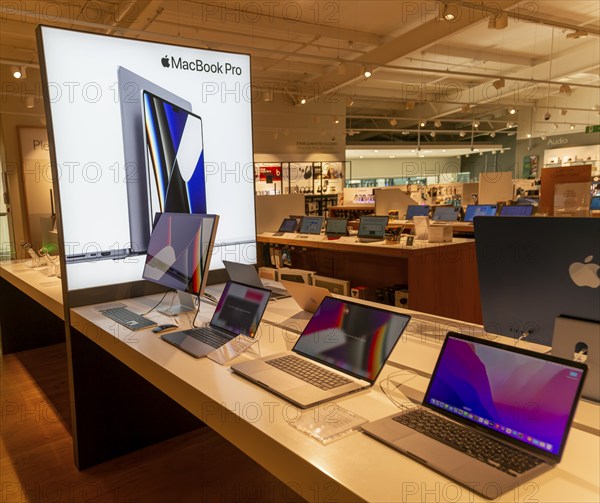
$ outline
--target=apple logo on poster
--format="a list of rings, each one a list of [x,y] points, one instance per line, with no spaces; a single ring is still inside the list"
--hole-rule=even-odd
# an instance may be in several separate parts
[[[161,61],[163,67],[168,68],[170,67],[169,57],[167,56],[166,56],[162,58]]]
[[[600,269],[600,265],[591,262],[594,257],[590,255],[583,262],[574,262],[569,267],[569,274],[573,282],[578,286],[583,287],[597,288],[600,287],[600,278],[597,273]]]

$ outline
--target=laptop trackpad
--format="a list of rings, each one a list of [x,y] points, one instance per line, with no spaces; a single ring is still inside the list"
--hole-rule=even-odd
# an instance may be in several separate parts
[[[301,380],[286,373],[275,369],[268,369],[264,371],[258,372],[252,376],[253,379],[271,388],[277,389],[278,392],[288,392],[296,388],[306,386]]]
[[[418,434],[414,435],[410,435],[394,442],[402,451],[424,463],[434,467],[439,464],[445,473],[452,475],[456,473],[463,473],[462,466],[473,461],[471,457],[424,435]]]

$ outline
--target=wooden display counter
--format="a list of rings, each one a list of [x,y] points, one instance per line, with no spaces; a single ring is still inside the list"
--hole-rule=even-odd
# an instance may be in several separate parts
[[[481,324],[482,319],[474,239],[454,238],[453,242],[436,244],[415,240],[413,246],[407,246],[405,236],[399,244],[373,243],[359,243],[355,237],[346,237],[331,241],[323,236],[312,236],[300,239],[297,234],[288,234],[278,237],[270,233],[263,233],[257,236],[259,265],[269,265],[270,247],[289,248],[293,267],[315,271],[321,275],[350,281],[351,287],[367,286],[367,299],[376,300],[375,291],[400,285],[408,285],[409,298],[408,308],[422,312]]]

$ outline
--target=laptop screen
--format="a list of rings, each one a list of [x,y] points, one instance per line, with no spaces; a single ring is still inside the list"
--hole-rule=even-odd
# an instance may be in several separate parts
[[[460,208],[452,206],[435,206],[433,211],[432,220],[437,221],[456,221],[457,219]]]
[[[410,205],[407,207],[406,218],[408,220],[412,220],[414,216],[429,216],[430,205]]]
[[[303,217],[301,223],[299,232],[302,234],[320,234],[322,225],[323,223],[324,217]]]
[[[500,212],[500,216],[532,216],[534,208],[534,205],[506,205],[502,207]]]
[[[583,381],[586,367],[578,363],[449,332],[442,349],[423,402],[428,407],[468,423],[474,424],[531,450],[543,451],[547,456],[560,457],[568,433]]]
[[[388,223],[388,216],[362,216],[360,219],[358,233],[358,237],[377,238],[384,239],[385,235],[385,228]]]
[[[326,234],[343,235],[347,235],[347,229],[348,219],[344,218],[328,218],[326,225]]]
[[[345,301],[331,297],[326,297],[317,309],[295,345],[293,351],[324,364],[374,383],[411,317],[409,316],[361,304]]]
[[[297,220],[293,218],[287,218],[285,219],[284,219],[280,226],[278,230],[278,232],[295,232],[297,225]]]
[[[211,326],[219,328],[238,335],[243,335],[253,337],[261,320],[269,300],[270,294],[269,290],[229,281],[226,285],[218,303],[210,324]]]
[[[497,205],[468,205],[465,212],[464,221],[468,222],[472,222],[475,216],[496,216]]]

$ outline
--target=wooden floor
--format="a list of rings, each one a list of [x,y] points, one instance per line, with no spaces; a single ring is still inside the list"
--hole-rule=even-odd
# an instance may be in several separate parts
[[[64,343],[43,348],[2,356],[0,361],[1,431],[0,456],[0,503],[108,502],[112,503],[189,502],[301,502],[301,498],[248,457],[208,428],[202,429],[121,457],[81,472],[74,467],[70,429],[69,398],[67,384],[66,349]]]

